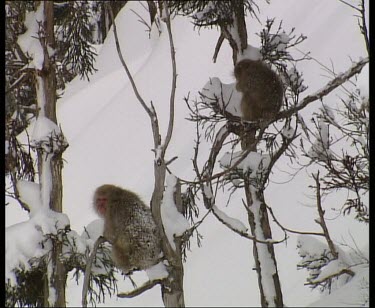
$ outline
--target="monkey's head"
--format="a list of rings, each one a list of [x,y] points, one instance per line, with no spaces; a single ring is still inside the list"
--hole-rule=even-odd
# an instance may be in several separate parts
[[[122,189],[113,185],[107,184],[106,184],[97,188],[94,194],[94,198],[93,199],[94,208],[98,215],[102,217],[105,217],[107,206],[109,201],[115,198],[120,193]]]
[[[239,80],[241,76],[244,71],[248,72],[251,67],[254,66],[254,63],[257,62],[249,59],[244,59],[236,63],[234,70],[234,75],[237,80]]]
[[[246,87],[248,87],[249,78],[254,71],[258,70],[261,65],[262,67],[262,65],[261,61],[256,61],[248,59],[243,59],[236,64],[234,70],[234,75],[236,79],[237,83],[236,84],[236,89],[239,91],[244,91]]]

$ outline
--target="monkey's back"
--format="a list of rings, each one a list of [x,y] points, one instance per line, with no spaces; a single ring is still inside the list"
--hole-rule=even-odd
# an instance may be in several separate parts
[[[160,238],[156,224],[153,219],[151,211],[140,199],[137,195],[129,191],[123,190],[116,201],[116,208],[113,214],[119,217],[126,217],[123,221],[116,220],[116,227],[119,235],[113,244],[113,255],[115,263],[126,272],[135,268],[140,269],[145,269],[157,263],[160,257],[161,249]]]
[[[243,93],[243,97],[241,105],[245,120],[257,120],[260,118],[266,118],[278,112],[281,108],[283,96],[283,88],[281,80],[276,73],[265,64],[263,62],[244,59],[236,65],[234,73],[237,80],[237,89]]]

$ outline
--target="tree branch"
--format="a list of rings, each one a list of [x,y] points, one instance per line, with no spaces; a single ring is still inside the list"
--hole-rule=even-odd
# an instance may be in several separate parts
[[[159,126],[156,112],[151,101],[151,107],[148,107],[139,93],[133,78],[129,70],[123,57],[121,49],[118,38],[117,30],[112,9],[108,1],[105,5],[110,14],[111,20],[112,21],[115,40],[117,52],[121,62],[131,83],[134,92],[138,100],[149,116],[150,118],[153,133],[154,145],[155,151],[160,144]]]
[[[138,288],[135,289],[129,292],[118,293],[117,296],[120,298],[131,298],[135,297],[152,288],[158,284],[161,284],[163,280],[158,279],[156,280],[148,281]]]
[[[338,253],[334,245],[329,233],[324,217],[325,212],[322,208],[321,201],[320,187],[319,174],[319,170],[316,175],[312,175],[316,183],[317,208],[319,214],[319,218],[318,222],[316,219],[316,222],[320,225],[323,230],[323,232],[330,250],[335,260],[336,259],[338,258]]]
[[[356,74],[360,73],[363,67],[370,61],[368,57],[357,62],[349,69],[345,72],[337,76],[329,82],[323,88],[312,94],[307,96],[296,106],[292,108],[285,110],[281,112],[273,119],[267,123],[268,125],[273,122],[280,119],[292,116],[294,114],[304,108],[309,104],[319,99],[321,99],[340,86]]]
[[[353,277],[355,274],[352,270],[345,268],[343,269],[342,269],[338,272],[330,275],[318,280],[312,280],[304,284],[305,285],[317,285],[325,282],[334,278],[336,278],[342,275],[343,274],[347,274]]]
[[[224,36],[222,32],[221,32],[215,47],[215,49],[213,57],[213,62],[216,63],[217,57],[223,42],[225,37]]]
[[[115,22],[112,8],[108,2],[105,3],[107,9],[109,12],[113,26],[116,48],[121,62],[124,68],[133,88],[135,94],[137,98],[150,117],[152,119],[154,115],[151,110],[146,104],[138,91],[137,87],[131,74],[129,70],[123,57],[121,49],[118,38],[117,30]]]
[[[97,252],[98,247],[103,243],[107,241],[106,240],[103,236],[99,236],[94,245],[93,249],[86,265],[84,282],[82,292],[82,307],[87,307],[87,295],[89,284],[91,272],[92,264]]]
[[[316,232],[302,231],[298,231],[287,228],[282,225],[276,218],[276,217],[273,212],[272,208],[266,204],[266,206],[270,213],[274,221],[284,232],[288,232],[296,234],[311,235],[321,236],[325,236],[325,234]]]
[[[246,232],[239,230],[234,227],[229,223],[222,219],[215,211],[213,207],[211,207],[212,211],[212,212],[217,219],[224,225],[231,230],[236,233],[243,237],[258,243],[267,244],[276,244],[284,242],[286,239],[286,237],[283,238],[285,239],[277,240],[260,240],[256,238],[257,237],[251,235]]]
[[[168,8],[167,1],[164,1],[164,7],[166,15],[166,21],[169,39],[170,45],[171,56],[172,64],[172,83],[170,99],[170,115],[168,128],[166,138],[163,147],[162,152],[163,150],[163,158],[165,153],[165,152],[171,139],[173,131],[174,119],[174,114],[175,96],[177,77],[176,68],[175,51],[171,27],[169,10]]]

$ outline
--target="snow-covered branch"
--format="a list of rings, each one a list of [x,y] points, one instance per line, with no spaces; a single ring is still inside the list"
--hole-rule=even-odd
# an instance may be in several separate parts
[[[132,298],[137,296],[152,288],[157,285],[162,283],[164,281],[162,280],[150,280],[148,281],[139,287],[129,292],[125,292],[119,293],[116,295],[120,298]]]
[[[175,238],[183,235],[185,231],[189,230],[189,224],[185,217],[178,211],[174,199],[175,199],[175,195],[177,179],[174,175],[169,175],[166,180],[166,185],[161,206],[161,216],[164,228],[165,233],[172,248],[176,250]]]
[[[337,269],[330,274],[324,273],[324,275],[321,273],[317,278],[309,280],[309,281],[304,284],[312,286],[326,283],[330,281],[335,278],[337,278],[342,275],[345,274],[346,274],[352,277],[356,274],[351,270],[347,268],[343,268],[338,270]],[[334,261],[328,264],[334,263]]]
[[[311,103],[317,100],[320,100],[341,85],[346,82],[352,77],[357,74],[361,72],[362,68],[369,62],[369,57],[362,59],[355,63],[345,72],[338,75],[333,79],[326,84],[325,86],[314,93],[307,96],[299,103],[295,107],[282,111],[272,120],[267,124],[269,124],[279,119],[286,118],[291,116],[304,108]]]

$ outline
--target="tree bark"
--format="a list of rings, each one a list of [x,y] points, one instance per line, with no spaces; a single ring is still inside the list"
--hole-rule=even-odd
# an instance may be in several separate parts
[[[260,291],[261,303],[262,307],[276,306],[277,307],[283,307],[283,301],[281,288],[277,268],[277,264],[273,244],[264,244],[253,241],[253,252],[258,278],[258,283]],[[245,179],[245,192],[247,204],[249,225],[253,236],[260,240],[271,239],[272,235],[268,217],[267,209],[262,191],[263,187],[252,193],[250,179]],[[238,53],[242,53],[248,46],[247,39],[247,33],[244,10],[244,5],[243,1],[239,1],[234,4],[235,17],[234,15],[234,22],[237,28],[240,42],[234,40],[229,31],[223,31],[224,35],[228,40],[232,48],[233,54],[233,63],[236,64]],[[241,141],[241,146],[242,150],[250,150],[256,152],[256,128],[250,128],[242,130],[239,134]],[[269,287],[265,288],[264,281],[272,281],[274,289],[272,294],[276,295],[271,300],[266,291]],[[270,271],[264,271],[262,265],[265,263],[274,265],[274,271],[271,277],[265,277]],[[267,245],[266,255],[260,255],[259,251],[262,247],[259,245]],[[255,199],[261,203],[258,209],[253,206]],[[263,258],[268,259],[271,263],[265,262]]]
[[[40,113],[53,122],[57,124],[56,109],[56,86],[55,65],[53,61],[49,56],[47,47],[54,48],[55,43],[54,36],[54,28],[53,1],[46,1],[39,4],[44,6],[44,21],[43,26],[44,34],[39,39],[44,52],[44,60],[42,69],[36,71],[36,85],[37,89],[44,97],[45,101],[41,108]],[[44,159],[47,155],[38,150],[38,163],[39,173],[43,179],[43,172],[48,169],[51,170],[51,177],[52,183],[48,203],[49,208],[57,212],[62,212],[62,167],[63,165],[62,154],[66,147],[64,143],[61,148],[55,149],[53,153],[48,155],[52,155],[50,159]],[[65,289],[67,276],[67,272],[64,265],[60,259],[62,251],[62,243],[57,240],[53,242],[51,263],[52,261],[52,275],[50,283],[56,291],[56,295],[55,302],[48,304],[58,307],[66,307],[65,296]],[[49,186],[49,183],[40,182],[43,191],[43,186]],[[42,164],[50,164],[49,168],[43,168]],[[48,294],[43,295],[48,298]]]
[[[164,193],[164,187],[166,171],[166,166],[164,161],[155,161],[154,167],[155,181],[155,185],[151,203],[151,208],[152,212],[161,234],[163,251],[169,263],[167,267],[169,274],[168,276],[161,284],[162,297],[165,307],[185,307],[183,285],[183,269],[181,248],[181,244],[179,240],[176,241],[176,251],[174,251],[169,243],[166,235],[164,229],[161,216],[161,204]]]
[[[153,23],[154,23],[157,12],[157,7],[153,0],[149,0],[147,1],[149,10],[150,18],[150,25],[151,27]]]
[[[273,244],[264,244],[253,241],[253,254],[256,267],[255,267],[258,277],[258,283],[260,291],[261,303],[262,307],[268,307],[272,306],[279,307],[283,307],[283,300],[281,287],[277,269],[277,264]],[[267,209],[263,195],[259,191],[255,193],[258,196],[253,196],[254,192],[252,194],[248,181],[245,181],[245,191],[248,208],[248,219],[252,235],[261,240],[272,239],[272,234],[269,222]],[[274,289],[273,291],[275,296],[271,298],[267,295],[265,290],[264,281],[272,281]],[[269,259],[274,266],[274,271],[271,277],[266,277],[270,271],[263,271],[262,263],[271,264],[264,259]],[[261,259],[259,253],[260,245],[267,245],[267,255],[263,255]],[[252,207],[254,198],[257,198],[261,203],[259,209]],[[254,211],[259,211],[255,215]],[[261,236],[258,232],[261,231]],[[269,300],[273,301],[269,302]]]
[[[161,205],[164,193],[164,187],[167,167],[164,159],[165,153],[172,135],[174,116],[174,100],[177,74],[174,53],[175,55],[168,11],[166,20],[171,49],[172,66],[173,70],[171,95],[170,102],[170,118],[167,135],[165,139],[165,143],[162,146],[157,114],[153,105],[149,106],[145,103],[137,89],[136,85],[128,68],[122,54],[118,38],[114,16],[111,6],[107,4],[107,11],[110,16],[113,26],[117,51],[121,62],[132,85],[135,94],[138,100],[149,116],[151,124],[154,143],[154,147],[155,153],[159,153],[154,162],[154,175],[155,179],[153,192],[150,205],[153,217],[157,225],[161,237],[162,247],[164,255],[168,262],[167,268],[169,276],[161,281],[162,297],[165,307],[184,307],[183,277],[182,254],[178,247],[175,252],[168,241],[163,225],[161,214]]]

